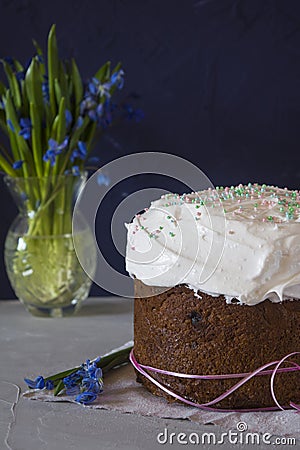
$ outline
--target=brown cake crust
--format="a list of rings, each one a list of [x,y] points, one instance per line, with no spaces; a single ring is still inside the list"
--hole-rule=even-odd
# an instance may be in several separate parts
[[[234,304],[227,304],[223,296],[215,297],[201,293],[201,299],[196,298],[193,291],[183,285],[175,287],[156,295],[156,289],[145,285],[140,280],[135,280],[134,331],[134,354],[139,363],[166,370],[186,373],[207,375],[250,372],[267,363],[280,359],[289,353],[300,350],[300,301],[296,300],[276,303],[266,300],[253,306]],[[187,399],[199,403],[205,403],[211,401],[237,383],[239,379],[211,380],[192,380],[152,373],[150,374],[160,382]],[[234,409],[254,408],[275,406],[270,391],[270,376],[258,376],[252,379],[214,407]],[[290,401],[300,404],[300,372],[276,374],[274,386],[276,397],[281,405],[289,406]],[[153,394],[165,397],[170,401],[175,400],[138,373],[137,378]],[[300,359],[297,355],[291,359],[300,365]]]

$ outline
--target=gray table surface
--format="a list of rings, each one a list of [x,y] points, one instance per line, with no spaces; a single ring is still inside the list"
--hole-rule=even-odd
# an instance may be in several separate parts
[[[16,398],[18,385],[22,391],[27,389],[23,381],[23,376],[32,377],[39,374],[44,375],[78,365],[89,357],[92,358],[119,346],[133,337],[133,322],[132,317],[133,301],[115,297],[89,298],[76,316],[60,319],[50,319],[36,318],[29,315],[18,301],[0,301],[0,337],[1,341],[0,356],[0,450],[8,449],[19,450],[73,450],[124,449],[133,450],[137,449],[176,448],[195,448],[195,445],[181,445],[176,443],[163,445],[157,444],[157,435],[167,426],[169,433],[214,432],[220,435],[223,431],[218,426],[210,425],[201,426],[185,420],[162,419],[102,410],[95,410],[81,407],[71,403],[49,403],[27,400],[20,395],[13,408],[14,416],[12,412],[12,405]],[[255,445],[223,444],[220,448],[255,448]],[[216,448],[208,445],[200,448]],[[259,448],[271,448],[261,444]]]

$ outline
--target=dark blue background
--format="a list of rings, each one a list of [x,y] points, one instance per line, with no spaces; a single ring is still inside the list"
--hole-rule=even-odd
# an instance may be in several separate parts
[[[122,60],[126,74],[126,84],[123,94],[138,93],[137,106],[144,110],[146,118],[138,125],[124,122],[113,128],[96,145],[102,164],[121,155],[139,151],[164,151],[185,157],[201,168],[216,185],[229,185],[241,182],[254,181],[299,188],[300,172],[299,143],[300,125],[300,4],[298,0],[219,0],[203,1],[91,0],[65,0],[48,2],[29,0],[0,0],[0,56],[13,56],[25,61],[32,55],[31,37],[44,45],[47,33],[52,23],[56,23],[61,57],[75,56],[84,77],[88,77],[108,58],[115,63]],[[0,298],[12,298],[13,294],[6,276],[3,261],[3,246],[8,227],[17,212],[1,181],[0,272]],[[135,179],[114,191],[114,201],[118,202],[127,192],[142,187],[142,180]],[[103,245],[111,262],[119,269],[123,269],[123,260],[114,251],[111,242],[105,241]],[[98,214],[97,227],[102,237],[108,229],[109,203],[106,210]],[[92,294],[104,293],[99,289],[93,288]],[[167,181],[164,187],[175,187]],[[145,179],[148,185],[152,184],[151,179]]]

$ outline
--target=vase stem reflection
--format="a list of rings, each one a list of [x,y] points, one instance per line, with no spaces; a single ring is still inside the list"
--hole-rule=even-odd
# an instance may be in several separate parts
[[[82,216],[80,220],[80,227],[77,228],[75,237],[72,233],[72,212],[77,197],[86,180],[86,173],[79,176],[67,175],[48,178],[14,178],[6,176],[5,181],[19,209],[19,213],[9,229],[5,244],[5,263],[9,279],[16,295],[30,313],[36,316],[51,317],[60,317],[71,315],[78,310],[81,304],[88,296],[92,281],[83,269],[77,257],[73,240],[76,239],[76,247],[84,257],[84,266],[90,275],[96,271],[96,254],[94,246],[93,233]]]

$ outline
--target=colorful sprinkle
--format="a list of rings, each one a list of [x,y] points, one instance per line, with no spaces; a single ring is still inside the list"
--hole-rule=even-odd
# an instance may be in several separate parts
[[[300,221],[300,195],[299,191],[276,187],[265,184],[260,185],[256,183],[249,183],[247,184],[228,187],[218,186],[214,189],[208,189],[204,191],[194,192],[182,195],[176,194],[168,194],[162,197],[167,202],[163,205],[169,208],[177,205],[190,204],[194,204],[195,209],[198,210],[203,206],[210,208],[223,207],[219,210],[224,212],[225,216],[236,215],[246,220],[255,220],[273,223],[284,223],[296,220]],[[172,214],[165,217],[177,226],[177,223]],[[200,220],[200,214],[197,212],[195,216],[195,220]],[[154,234],[156,234],[164,228],[159,227]],[[174,233],[170,232],[170,236],[174,237]]]

